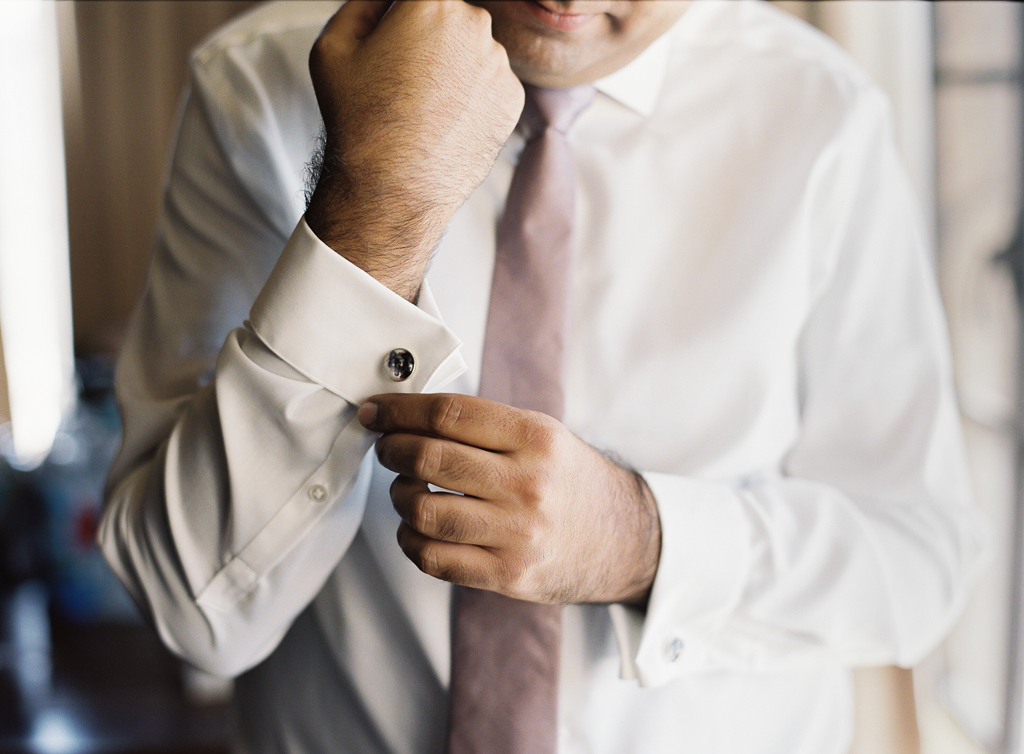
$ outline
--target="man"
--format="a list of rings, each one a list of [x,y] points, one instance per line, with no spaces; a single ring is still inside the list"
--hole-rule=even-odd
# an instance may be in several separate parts
[[[266,7],[224,30],[197,51],[149,285],[122,357],[118,384],[125,417],[125,446],[112,471],[101,540],[109,559],[173,651],[214,672],[237,675],[238,747],[244,751],[443,751],[450,658],[452,583],[562,607],[557,744],[562,752],[843,752],[851,734],[850,665],[918,662],[949,629],[980,556],[982,536],[969,506],[942,324],[927,259],[879,95],[829,42],[757,2],[575,2],[352,2],[342,8],[294,3]],[[495,230],[529,127],[516,124],[525,99],[521,83],[559,89],[594,83],[598,94],[567,132],[576,172],[576,236],[564,420],[477,398],[495,253]],[[303,219],[299,179],[323,118],[324,166]]]

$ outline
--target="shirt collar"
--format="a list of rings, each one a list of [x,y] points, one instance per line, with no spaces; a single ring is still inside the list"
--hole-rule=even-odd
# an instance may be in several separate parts
[[[655,109],[667,72],[669,57],[672,45],[672,29],[670,28],[636,58],[621,69],[594,82],[595,89],[645,116],[650,116]],[[692,11],[692,7],[685,11],[680,21]]]

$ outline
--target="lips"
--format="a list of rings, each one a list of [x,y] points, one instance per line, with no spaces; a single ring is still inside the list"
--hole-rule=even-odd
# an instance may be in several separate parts
[[[543,0],[527,0],[526,6],[532,16],[542,24],[554,30],[562,32],[572,32],[582,28],[592,21],[597,14],[589,13],[566,13],[558,11],[549,6],[554,4]]]

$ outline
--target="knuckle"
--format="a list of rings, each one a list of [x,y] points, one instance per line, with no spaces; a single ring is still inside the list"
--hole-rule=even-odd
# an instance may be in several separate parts
[[[414,547],[410,537],[410,530],[404,522],[398,527],[396,538],[399,546],[402,551],[409,560],[418,565],[418,550]]]
[[[401,515],[406,503],[406,495],[405,491],[406,487],[404,478],[399,474],[392,482],[389,488],[389,492],[392,503],[396,511]]]
[[[440,548],[436,542],[426,541],[419,550],[418,557],[413,562],[423,573],[437,579],[451,583],[462,583],[462,576],[461,571],[455,564],[446,562],[442,559]]]
[[[512,71],[510,59],[506,48],[493,38],[489,56],[490,66],[490,71],[494,79],[511,91],[517,88],[526,96],[522,84]]]
[[[414,496],[411,506],[410,517],[410,525],[419,532],[429,535],[435,532],[436,524],[436,506],[428,493],[424,492],[420,492]]]
[[[376,440],[375,449],[379,462],[385,467],[393,470],[393,443],[388,435],[383,435]]]
[[[504,590],[513,596],[529,595],[530,589],[531,569],[524,558],[516,556],[508,558],[503,561],[502,578]]]
[[[432,569],[436,569],[436,554],[430,546],[429,541],[424,541],[413,534],[411,529],[401,525],[398,530],[398,543],[406,557],[422,572],[432,575]]]
[[[439,570],[438,555],[436,548],[429,542],[423,544],[418,553],[418,559],[416,562],[417,567],[423,572],[432,576],[436,576]]]
[[[323,32],[314,42],[310,49],[308,62],[311,72],[316,73],[322,73],[328,61],[334,54],[332,40],[329,34]]]
[[[553,493],[553,484],[550,474],[544,469],[534,469],[528,471],[519,486],[518,500],[530,511],[536,511],[542,508]]]
[[[491,31],[491,16],[489,12],[483,8],[466,3],[461,5],[464,11],[466,19],[473,24],[479,30],[485,31],[490,38]]]
[[[439,397],[432,405],[428,417],[428,428],[436,434],[445,435],[454,429],[458,422],[463,409],[463,401],[456,395],[448,394]]]
[[[457,542],[461,542],[463,538],[462,533],[462,527],[456,519],[451,518],[440,520],[435,519],[434,524],[437,538],[444,541]]]
[[[528,480],[525,484],[521,485],[518,491],[517,497],[520,504],[529,510],[537,509],[543,501],[543,495],[540,489],[532,480]]]
[[[561,434],[562,425],[556,420],[551,417],[544,414],[536,414],[535,421],[534,436],[539,449],[547,453],[551,453],[557,445]]]
[[[549,455],[553,452],[561,432],[562,424],[548,415],[537,412],[525,412],[519,422],[518,432],[520,445],[540,454]]]
[[[316,38],[310,50],[309,57],[311,61],[320,59],[324,55],[326,47],[328,43],[326,34],[322,33]]]
[[[436,569],[429,574],[438,579],[449,583],[460,584],[465,583],[464,570],[452,565],[442,567],[440,564],[437,564]]]
[[[417,443],[413,456],[412,469],[417,478],[427,480],[434,477],[442,465],[444,452],[441,443],[424,440]]]
[[[500,589],[514,598],[543,603],[555,603],[564,602],[562,591],[556,580],[551,579],[543,563],[543,559],[525,554],[508,560],[504,565],[503,573],[504,583]]]
[[[544,537],[544,528],[537,519],[532,517],[527,519],[521,531],[521,536],[523,544],[530,550],[534,550],[538,548]]]

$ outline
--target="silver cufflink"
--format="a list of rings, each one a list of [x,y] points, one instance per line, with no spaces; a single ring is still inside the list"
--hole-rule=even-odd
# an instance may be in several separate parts
[[[413,356],[408,350],[397,348],[390,351],[385,360],[385,371],[391,380],[397,382],[401,382],[406,380],[413,374],[415,363]]]
[[[669,662],[676,662],[682,655],[684,647],[684,643],[682,639],[678,637],[673,637],[667,644],[665,648],[665,655]]]

